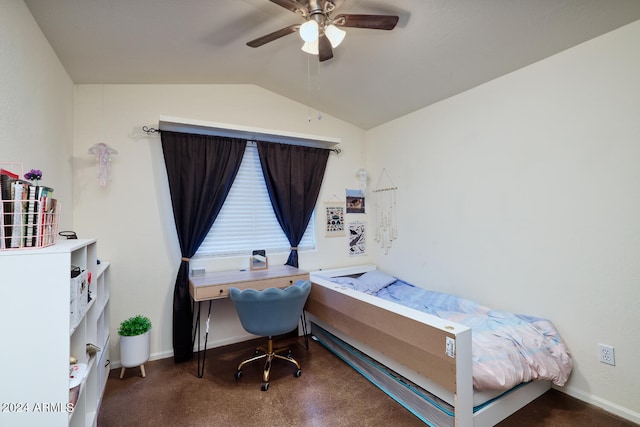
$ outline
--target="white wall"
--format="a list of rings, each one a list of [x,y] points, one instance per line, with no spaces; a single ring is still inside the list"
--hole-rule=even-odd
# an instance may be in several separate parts
[[[317,226],[318,249],[314,252],[300,252],[300,267],[306,270],[371,262],[371,257],[348,257],[347,238],[324,238],[322,203],[335,195],[344,200],[346,188],[357,187],[356,170],[364,165],[364,131],[325,114],[321,121],[308,122],[308,108],[255,86],[246,85],[78,85],[75,92],[74,159],[74,227],[81,237],[94,237],[98,238],[100,257],[112,262],[111,329],[114,338],[120,321],[139,312],[150,317],[154,326],[152,334],[152,357],[169,357],[172,353],[172,304],[174,284],[181,257],[176,236],[159,134],[148,136],[140,130],[143,125],[158,127],[158,116],[172,116],[190,119],[340,138],[342,153],[330,155],[319,202]],[[227,300],[214,303],[214,318],[209,339],[209,347],[237,341],[247,336],[241,327],[231,303]],[[86,151],[97,142],[105,142],[119,152],[112,159],[112,180],[104,190],[98,187],[95,161]],[[248,256],[207,261],[193,261],[193,265],[201,265],[211,270],[248,268]],[[288,254],[269,254],[271,264],[285,264]],[[118,359],[118,339],[112,339],[113,361]],[[356,220],[362,217],[353,215],[347,219]]]
[[[0,162],[20,162],[26,172],[32,168],[43,170],[42,183],[55,189],[54,195],[62,205],[61,227],[66,228],[72,225],[72,177],[71,170],[73,111],[73,83],[64,69],[27,8],[22,1],[4,1],[0,2]]]
[[[640,349],[640,190],[640,25],[639,21],[511,74],[367,132],[367,168],[375,177],[384,167],[398,187],[399,238],[387,256],[378,251],[377,263],[387,270],[420,285],[473,298],[493,307],[550,318],[555,323],[574,354],[575,370],[563,391],[640,422],[640,370],[637,366]],[[616,346],[616,367],[598,362],[598,342]]]

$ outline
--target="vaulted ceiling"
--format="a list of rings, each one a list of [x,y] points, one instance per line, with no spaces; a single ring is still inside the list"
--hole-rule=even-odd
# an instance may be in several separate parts
[[[297,34],[291,34],[257,48],[247,47],[246,42],[289,25],[304,22],[300,16],[268,0],[24,0],[75,84],[254,84],[366,129],[371,128],[501,76],[634,21],[640,19],[640,0],[345,0],[336,13],[387,14],[400,16],[398,24],[393,31],[348,28],[344,42],[334,50],[334,58],[321,63],[316,58],[301,51],[302,41]]]

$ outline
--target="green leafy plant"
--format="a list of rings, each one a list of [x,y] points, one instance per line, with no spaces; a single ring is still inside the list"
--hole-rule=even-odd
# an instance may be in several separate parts
[[[152,326],[150,319],[145,316],[139,315],[130,318],[123,321],[120,325],[118,332],[119,336],[135,336],[143,334],[150,330]]]

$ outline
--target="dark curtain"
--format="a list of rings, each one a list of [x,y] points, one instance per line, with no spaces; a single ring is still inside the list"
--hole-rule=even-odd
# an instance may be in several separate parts
[[[246,146],[246,140],[214,136],[161,131],[162,146],[169,184],[175,223],[182,257],[174,288],[173,313],[173,337],[174,359],[176,363],[188,360],[193,356],[193,346],[191,334],[193,322],[193,313],[188,284],[189,261],[204,240],[222,207],[240,166]]]
[[[285,264],[298,267],[298,252],[297,247],[303,236],[309,222],[318,197],[330,150],[286,144],[258,142],[257,146],[263,173],[268,191],[277,219],[291,246],[291,252]]]

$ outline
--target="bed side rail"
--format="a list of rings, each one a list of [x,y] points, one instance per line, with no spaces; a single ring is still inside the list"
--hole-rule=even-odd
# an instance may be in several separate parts
[[[452,326],[450,331],[446,327],[436,327],[420,320],[405,316],[351,296],[325,285],[314,282],[306,307],[307,311],[343,333],[356,339],[419,373],[452,393],[456,393],[456,356],[455,352],[456,334],[456,327]],[[467,329],[461,332],[471,332]]]

